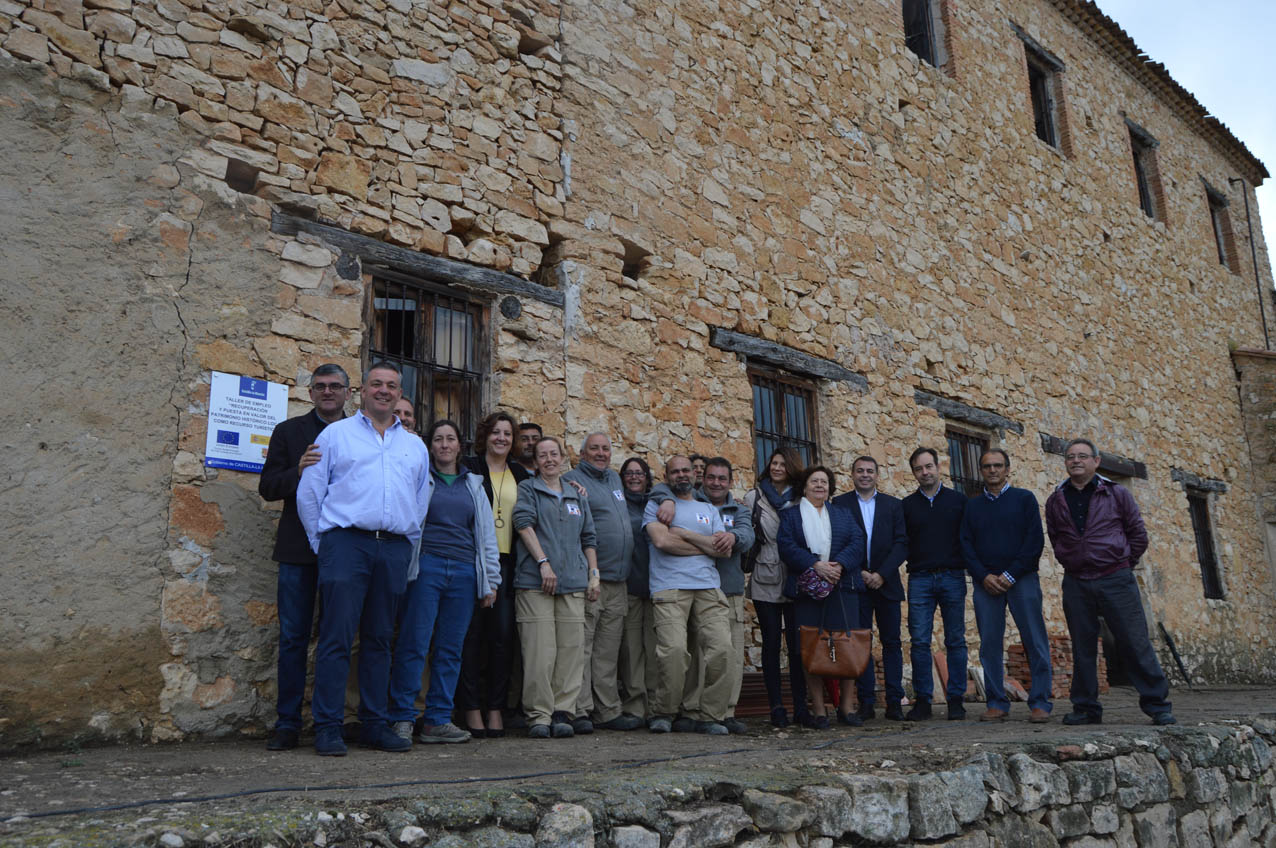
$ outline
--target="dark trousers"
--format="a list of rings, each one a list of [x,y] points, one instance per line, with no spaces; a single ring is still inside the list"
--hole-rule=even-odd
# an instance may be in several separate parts
[[[914,693],[918,701],[931,702],[933,693],[931,645],[935,612],[939,610],[943,619],[948,676],[946,701],[961,703],[964,699],[967,678],[968,652],[965,634],[965,601],[967,593],[967,571],[955,569],[940,570],[910,573],[908,583],[908,621]]]
[[[318,585],[322,608],[315,664],[315,679],[312,709],[316,731],[328,727],[340,727],[344,718],[345,690],[353,641],[357,630],[360,639],[359,674],[359,718],[365,727],[386,722],[392,644],[398,606],[406,589],[412,546],[405,539],[381,541],[351,530],[335,529],[322,534],[318,556]]]
[[[279,643],[277,667],[277,729],[300,730],[302,723],[302,705],[306,680],[307,661],[317,590],[318,569],[316,565],[278,563],[277,612],[279,624]]]
[[[1116,573],[1093,580],[1082,580],[1065,575],[1062,586],[1063,608],[1072,642],[1074,667],[1070,695],[1075,711],[1102,716],[1102,708],[1098,699],[1097,655],[1101,616],[1107,624],[1131,680],[1139,694],[1140,708],[1150,716],[1171,711],[1171,705],[1167,698],[1169,686],[1150,641],[1139,589],[1132,569],[1124,568]]]
[[[886,700],[887,704],[900,704],[904,695],[902,683],[903,659],[901,632],[901,602],[886,599],[880,589],[860,593],[859,602],[860,628],[870,628],[876,616],[878,636],[881,644]],[[875,704],[875,663],[871,656],[865,671],[857,680],[856,685],[859,703],[870,705]]]
[[[515,557],[512,553],[500,555],[502,581],[492,608],[482,608],[476,604],[463,647],[460,676],[456,691],[456,706],[463,710],[504,710],[508,705],[512,670],[519,657],[519,645],[516,627],[513,581]]]
[[[762,638],[762,668],[770,709],[775,709],[783,706],[780,664],[780,644],[782,635],[785,641],[789,665],[789,678],[794,714],[800,715],[807,711],[807,690],[801,655],[800,639],[794,605],[790,603],[775,603],[755,600],[753,603]]]

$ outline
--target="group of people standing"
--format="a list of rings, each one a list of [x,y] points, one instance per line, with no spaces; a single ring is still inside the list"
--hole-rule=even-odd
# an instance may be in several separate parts
[[[259,483],[263,498],[284,501],[274,555],[279,564],[278,718],[267,747],[279,751],[298,745],[311,626],[317,599],[320,611],[312,703],[317,753],[343,756],[346,684],[358,636],[358,743],[386,751],[505,735],[507,726],[525,726],[531,738],[563,738],[603,729],[723,734],[748,730],[734,715],[743,676],[748,597],[762,634],[762,667],[774,726],[790,725],[781,679],[781,645],[787,653],[794,722],[816,730],[830,726],[823,681],[804,672],[798,631],[876,628],[881,644],[887,719],[920,721],[932,716],[931,635],[936,610],[943,616],[948,673],[947,718],[963,719],[966,688],[965,599],[971,577],[988,705],[980,720],[1005,720],[1009,709],[1002,679],[1005,612],[1008,607],[1025,641],[1032,673],[1029,721],[1049,720],[1051,669],[1036,568],[1045,543],[1035,496],[1008,484],[1009,455],[996,448],[980,459],[985,491],[971,499],[941,485],[938,453],[921,447],[908,460],[919,489],[902,500],[877,491],[879,463],[865,455],[852,465],[853,490],[837,496],[833,470],[804,462],[788,447],[774,451],[743,501],[733,498],[734,469],[724,457],[672,456],[658,485],[645,459],[630,456],[614,471],[609,434],[589,433],[571,470],[561,441],[498,410],[479,423],[472,456],[462,457],[463,434],[452,420],[434,421],[419,438],[397,365],[379,361],[364,373],[361,410],[346,418],[350,379],[338,365],[321,365],[311,376],[312,411],[276,426]],[[1075,653],[1072,724],[1101,722],[1097,675],[1098,616],[1115,632],[1146,711],[1159,723],[1172,723],[1167,684],[1150,646],[1132,570],[1147,545],[1137,507],[1127,491],[1097,475],[1098,453],[1087,440],[1076,440],[1066,455],[1069,476],[1046,503],[1047,527],[1065,572],[1064,605]],[[871,662],[861,677],[840,687],[835,720],[855,726],[875,716],[875,671]],[[902,712],[901,569],[906,563],[914,700],[907,716]]]

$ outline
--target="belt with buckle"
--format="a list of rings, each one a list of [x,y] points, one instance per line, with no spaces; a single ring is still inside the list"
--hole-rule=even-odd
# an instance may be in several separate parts
[[[343,529],[376,539],[378,541],[407,541],[407,537],[401,534],[395,533],[385,530],[371,530],[358,527],[348,527]]]

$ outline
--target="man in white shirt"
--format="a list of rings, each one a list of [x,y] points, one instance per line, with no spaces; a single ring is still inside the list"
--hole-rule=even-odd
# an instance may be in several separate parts
[[[429,506],[429,458],[422,440],[403,426],[392,411],[401,394],[399,366],[378,361],[363,376],[362,409],[353,416],[329,425],[316,439],[320,460],[302,472],[297,493],[298,513],[312,548],[318,556],[318,582],[323,611],[316,654],[312,710],[316,732],[315,749],[322,756],[345,756],[346,750],[341,734],[350,651],[357,629],[360,639],[359,684],[362,745],[388,751],[410,750],[411,740],[398,737],[388,726],[387,702],[392,641],[397,606],[407,586],[412,549]]]

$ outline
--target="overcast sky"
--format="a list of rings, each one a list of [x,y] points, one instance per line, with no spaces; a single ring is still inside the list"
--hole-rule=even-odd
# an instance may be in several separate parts
[[[1191,92],[1210,113],[1224,123],[1272,173],[1276,174],[1276,51],[1270,36],[1276,29],[1276,0],[1096,0],[1101,10],[1119,24],[1151,59],[1165,65],[1173,78]],[[1265,242],[1270,250],[1276,242],[1276,180],[1270,178],[1257,189]],[[1243,211],[1232,217],[1235,226],[1243,233]]]

